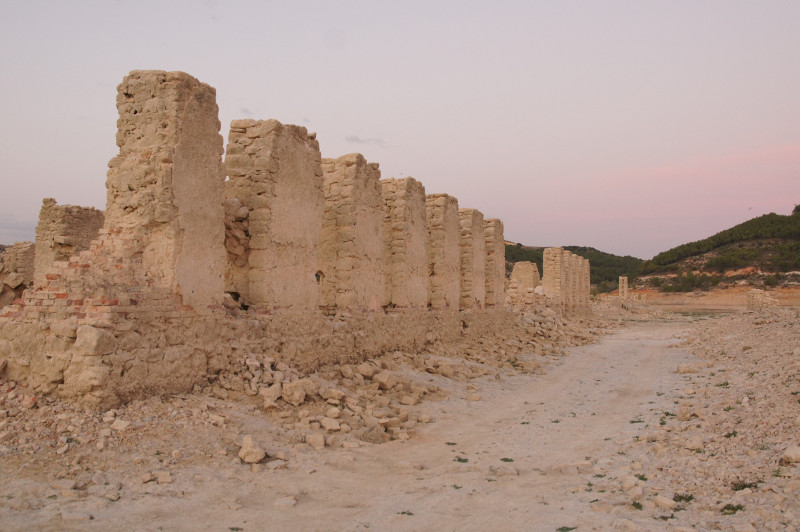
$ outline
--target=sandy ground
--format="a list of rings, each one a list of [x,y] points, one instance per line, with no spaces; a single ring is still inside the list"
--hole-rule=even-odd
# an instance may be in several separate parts
[[[697,360],[677,344],[686,335],[687,320],[630,322],[627,327],[593,345],[570,348],[566,357],[551,356],[546,375],[491,375],[474,380],[442,401],[427,401],[425,407],[434,421],[418,428],[410,440],[356,448],[313,450],[306,444],[291,445],[258,423],[259,413],[243,409],[220,412],[229,422],[198,434],[192,450],[191,428],[150,434],[147,426],[136,428],[141,444],[93,465],[93,481],[81,491],[52,480],[54,470],[23,459],[2,461],[6,484],[0,491],[0,527],[4,530],[85,530],[114,528],[124,530],[464,530],[556,530],[562,527],[601,531],[619,525],[622,517],[594,486],[624,447],[648,429],[638,421],[644,413],[666,410],[683,384],[675,365]],[[285,458],[250,467],[236,457],[243,427],[263,442],[271,455]],[[157,469],[170,470],[169,483],[143,482],[142,476]],[[481,401],[467,401],[467,393],[480,393]],[[210,438],[219,439],[216,449]]]

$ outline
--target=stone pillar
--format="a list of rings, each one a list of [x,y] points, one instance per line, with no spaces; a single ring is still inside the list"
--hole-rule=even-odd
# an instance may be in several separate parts
[[[629,298],[628,285],[628,278],[625,276],[619,276],[619,284],[618,295],[621,300],[625,300]]]
[[[555,248],[545,248],[543,252],[543,264],[542,283],[547,297],[557,300],[562,301],[562,295],[564,292],[564,281],[562,269],[563,250],[560,246]]]
[[[321,305],[331,308],[376,310],[380,308],[385,292],[383,225],[384,212],[378,163],[368,163],[361,154],[349,154],[336,159],[323,159],[322,164],[325,205],[318,257],[319,267],[324,276],[321,282]]]
[[[505,283],[505,250],[504,229],[502,221],[498,219],[486,219],[484,222],[484,228],[486,252],[486,277],[485,302],[487,307],[503,306],[505,299],[504,295]]]
[[[461,258],[460,305],[461,309],[483,308],[485,304],[486,284],[486,247],[483,216],[481,212],[475,209],[459,209],[460,238]]]
[[[143,275],[153,287],[166,289],[182,297],[183,303],[199,309],[220,301],[223,293],[224,255],[223,251],[224,233],[222,201],[224,179],[221,162],[222,146],[215,89],[182,72],[132,71],[118,87],[117,106],[119,112],[117,141],[120,151],[109,163],[105,229],[125,233],[141,247],[141,266]]]
[[[318,270],[317,255],[324,205],[321,160],[318,142],[304,127],[282,124],[275,120],[259,121],[247,119],[232,121],[226,153],[225,168],[229,178],[225,185],[226,209],[226,247],[228,254],[226,277],[226,291],[238,293],[245,303],[272,309],[310,310],[319,308],[319,284],[327,273]]]
[[[94,208],[73,206],[69,205],[59,206],[53,198],[45,198],[42,205],[36,230],[36,244],[34,274],[34,284],[41,286],[46,282],[45,275],[48,268],[52,266],[55,261],[66,261],[71,256],[81,251],[89,249],[91,241],[99,236],[100,231],[104,224],[104,217],[103,212]]]
[[[458,202],[456,198],[445,194],[426,195],[426,206],[428,237],[428,266],[430,287],[429,292],[429,306],[434,309],[458,309],[460,294],[460,236]]]
[[[412,178],[395,179],[381,179],[384,208],[384,219],[383,228],[386,280],[386,293],[384,304],[389,306],[403,308],[427,308],[429,277],[428,270],[426,205],[424,185]]]

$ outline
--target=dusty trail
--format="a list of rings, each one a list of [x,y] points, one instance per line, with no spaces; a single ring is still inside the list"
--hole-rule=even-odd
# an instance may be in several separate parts
[[[479,382],[482,401],[470,402],[454,397],[435,405],[437,422],[426,427],[413,440],[349,450],[297,453],[290,469],[258,473],[233,465],[222,469],[197,468],[193,479],[171,485],[167,490],[92,510],[95,520],[82,523],[82,528],[113,522],[120,528],[237,530],[482,530],[502,528],[514,530],[553,530],[565,526],[588,530],[608,529],[615,517],[610,513],[593,510],[592,502],[604,496],[591,490],[592,474],[613,463],[617,451],[645,428],[638,417],[649,410],[664,409],[681,383],[673,368],[694,358],[680,348],[670,347],[687,326],[682,322],[638,322],[604,339],[598,344],[569,349],[570,354],[541,377],[524,376]],[[282,508],[280,498],[292,496],[297,499],[296,506]],[[504,475],[492,469],[513,466],[519,474]]]

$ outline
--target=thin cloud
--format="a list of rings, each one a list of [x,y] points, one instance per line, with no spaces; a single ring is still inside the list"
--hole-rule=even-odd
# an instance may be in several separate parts
[[[349,136],[344,139],[350,143],[365,144],[369,144],[384,147],[385,143],[384,139],[380,138],[362,138],[358,136]]]

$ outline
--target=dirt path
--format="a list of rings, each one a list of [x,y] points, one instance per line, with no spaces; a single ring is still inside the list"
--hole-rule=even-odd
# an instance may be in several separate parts
[[[569,354],[543,376],[525,376],[477,381],[482,400],[472,403],[456,396],[434,405],[435,422],[425,427],[411,440],[353,449],[297,452],[284,470],[254,472],[233,460],[223,467],[194,466],[193,472],[164,487],[149,483],[148,491],[114,502],[87,506],[88,501],[65,504],[62,514],[90,512],[94,520],[81,522],[76,528],[106,527],[111,522],[119,529],[294,530],[477,530],[495,529],[552,531],[563,526],[595,531],[608,528],[616,518],[602,503],[603,494],[593,489],[592,480],[613,465],[617,451],[645,428],[637,419],[647,410],[663,409],[681,383],[674,371],[676,364],[694,360],[687,352],[671,346],[687,325],[682,322],[637,322],[594,345],[570,349]]]

